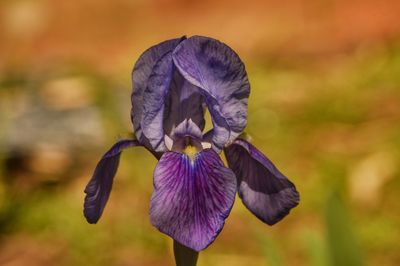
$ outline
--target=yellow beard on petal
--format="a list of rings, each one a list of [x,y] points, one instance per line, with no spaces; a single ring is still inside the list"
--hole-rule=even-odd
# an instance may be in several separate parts
[[[198,151],[196,147],[189,145],[188,146],[187,145],[183,151],[183,153],[187,155],[193,162]]]

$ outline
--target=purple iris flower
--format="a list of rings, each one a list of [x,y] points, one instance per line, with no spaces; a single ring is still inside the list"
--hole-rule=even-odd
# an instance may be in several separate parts
[[[222,229],[233,205],[236,191],[246,207],[263,222],[272,225],[284,218],[299,201],[299,195],[295,187],[273,164],[269,159],[245,139],[241,137],[247,121],[247,109],[250,87],[243,62],[232,49],[220,41],[208,37],[195,36],[188,38],[184,37],[163,42],[148,49],[140,57],[134,67],[132,76],[133,84],[131,117],[136,139],[119,141],[102,157],[95,170],[92,178],[85,189],[84,215],[89,223],[96,223],[102,214],[110,193],[122,150],[129,147],[142,146],[154,154],[159,161],[154,172],[154,190],[151,200],[150,215],[151,223],[159,230],[183,245],[197,251],[203,250],[212,243]],[[207,108],[210,113],[213,127],[209,132],[203,132],[205,124],[204,113]],[[230,167],[225,166],[219,155],[223,149]]]

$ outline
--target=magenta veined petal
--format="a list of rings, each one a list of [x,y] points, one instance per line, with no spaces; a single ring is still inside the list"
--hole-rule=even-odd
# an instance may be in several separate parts
[[[222,161],[216,152],[211,149],[206,149],[196,154],[195,158],[191,159],[185,154],[173,152],[166,152],[161,158],[155,169],[154,176],[154,191],[152,196],[150,214],[152,224],[162,232],[170,236],[177,241],[185,246],[197,251],[203,250],[212,243],[222,229],[224,225],[225,220],[229,214],[234,202],[236,191],[236,179],[234,173],[228,168],[224,166]]]

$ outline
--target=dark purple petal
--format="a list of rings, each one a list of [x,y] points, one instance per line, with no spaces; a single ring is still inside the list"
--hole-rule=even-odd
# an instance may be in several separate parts
[[[149,77],[152,74],[153,68],[160,59],[167,53],[172,51],[185,37],[181,37],[183,38],[179,38],[165,41],[161,43],[151,47],[144,52],[140,57],[136,63],[133,70],[132,75],[133,90],[131,97],[132,105],[131,114],[131,118],[134,128],[136,136],[140,142],[144,142],[143,139],[141,124],[142,119],[143,97],[144,92],[148,84]]]
[[[180,124],[186,119],[190,119],[199,127],[201,131],[203,130],[205,125],[204,114],[205,104],[204,99],[200,92],[200,89],[184,79],[178,70],[175,70],[173,80],[169,92],[167,99],[164,116],[164,129],[166,134],[170,134],[171,130],[176,127]]]
[[[168,152],[164,153],[156,167],[154,174],[154,191],[152,197],[150,215],[152,224],[162,232],[170,236],[183,245],[197,251],[203,250],[212,243],[223,227],[224,221],[228,216],[233,205],[236,191],[236,179],[234,173],[228,168],[224,167],[223,163],[216,152],[210,148],[197,153],[193,161],[185,154],[173,152]]]
[[[237,139],[230,145],[224,149],[225,154],[230,168],[234,171],[238,180],[238,193],[244,204],[252,213],[264,222],[270,225],[273,225],[285,217],[293,207],[297,206],[299,202],[299,195],[293,183],[286,178],[273,164],[270,160],[252,145],[243,139]]]
[[[226,45],[219,41],[211,38],[199,36],[194,36],[180,43],[175,49],[173,53],[174,62],[177,67],[184,78],[194,85],[202,89],[203,94],[212,118],[214,127],[213,134],[213,146],[216,150],[220,150],[227,143],[234,140],[243,130],[246,125],[247,119],[247,104],[250,88],[244,65],[236,53]]]
[[[84,202],[84,215],[89,223],[93,224],[97,222],[101,216],[110,194],[112,188],[113,180],[117,170],[121,153],[123,149],[136,146],[141,146],[137,140],[121,140],[112,146],[110,150],[106,152],[95,168],[94,174],[85,189],[86,196]]]

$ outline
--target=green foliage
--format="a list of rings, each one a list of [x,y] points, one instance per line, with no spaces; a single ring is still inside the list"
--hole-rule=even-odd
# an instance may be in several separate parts
[[[326,217],[327,237],[331,262],[332,266],[338,265],[349,266],[360,266],[364,265],[356,238],[352,228],[351,220],[341,199],[335,192],[327,199]]]

